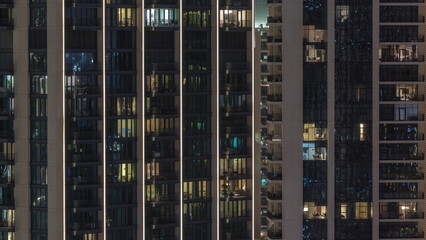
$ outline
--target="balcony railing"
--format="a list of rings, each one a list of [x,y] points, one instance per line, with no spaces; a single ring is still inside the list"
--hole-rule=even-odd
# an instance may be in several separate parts
[[[176,0],[145,0],[145,5],[177,5],[178,1]]]
[[[14,154],[12,153],[0,153],[0,161],[14,161]]]
[[[275,213],[268,211],[267,213],[267,217],[271,219],[282,219],[282,213],[279,213],[275,212]]]
[[[0,18],[0,27],[13,27],[14,25],[14,20],[10,18]]]
[[[423,199],[424,197],[424,193],[420,192],[380,192],[379,196],[381,200],[382,199]]]
[[[171,202],[178,201],[178,195],[170,194],[155,194],[157,195],[147,197],[147,202]]]
[[[249,1],[245,0],[220,0],[220,6],[223,7],[248,7],[249,5]]]
[[[153,107],[149,109],[148,108],[146,114],[149,115],[164,115],[177,114],[177,109],[173,107],[174,108],[168,107]]]
[[[282,62],[282,57],[280,56],[268,56],[268,62],[273,62],[271,63],[275,62],[279,63]]]
[[[78,231],[85,230],[93,230],[100,229],[101,226],[99,221],[94,221],[90,222],[80,223],[77,222],[71,223],[71,229],[74,230]]]
[[[387,230],[389,229],[384,229],[379,232],[379,238],[395,238],[399,239],[404,238],[410,238],[408,239],[415,238],[424,238],[424,234],[422,231],[418,232],[418,230],[411,229],[402,227],[399,229],[393,229]]]
[[[419,153],[415,154],[411,153],[381,153],[380,156],[380,160],[424,160],[424,158],[425,158],[423,153]]]
[[[100,0],[67,0],[67,2],[68,4],[77,5],[81,4],[96,5],[102,4],[102,1]]]
[[[267,101],[276,102],[281,102],[282,100],[282,95],[280,94],[275,94],[273,95],[268,95],[267,97]]]
[[[70,157],[71,161],[76,162],[88,162],[99,161],[100,157],[100,155],[96,154],[70,154]]]
[[[277,230],[273,229],[268,229],[267,232],[269,238],[272,239],[282,239],[282,231],[281,229]]]
[[[96,207],[100,206],[100,200],[98,199],[88,199],[86,200],[75,200],[71,201],[71,205],[70,207],[78,208],[91,207]]]
[[[96,86],[78,86],[74,87],[67,87],[67,94],[79,95],[96,94],[100,94],[100,87]]]
[[[281,192],[277,193],[267,192],[267,198],[271,199],[272,200],[281,200],[282,198],[282,194]]]
[[[410,211],[406,211],[408,212],[380,212],[379,214],[379,218],[382,219],[423,219],[424,217],[424,213],[420,211],[418,212]]]
[[[220,27],[223,28],[251,28],[252,24],[252,22],[251,20],[247,20],[231,21],[229,22],[221,20],[220,23]]]
[[[14,3],[14,0],[0,0],[0,4],[9,4],[7,5],[12,4]]]
[[[270,43],[281,43],[282,41],[282,36],[268,36],[267,38],[267,42]],[[281,0],[274,0],[276,1],[280,1],[281,4]],[[270,1],[272,0],[268,0]]]
[[[424,178],[424,173],[419,172],[417,173],[380,173],[380,179],[383,180],[423,180]]]
[[[96,185],[101,183],[102,182],[100,177],[99,177],[80,176],[76,177],[69,177],[67,178],[67,182],[72,185]]]
[[[268,25],[270,23],[282,23],[282,17],[268,17],[267,20]]]
[[[180,66],[176,63],[146,63],[145,66],[147,71],[178,71],[179,67]]]
[[[98,64],[94,63],[66,63],[66,72],[95,72],[99,71],[100,68],[99,68]]]
[[[267,176],[268,179],[271,180],[282,180],[282,173],[268,173]]]
[[[13,61],[3,61],[1,62],[0,63],[0,72],[13,72],[14,70],[14,68]]]
[[[389,55],[385,55],[387,56],[383,56],[380,58],[380,62],[424,62],[425,60],[425,56],[421,55],[417,57],[404,57]]]
[[[101,18],[67,18],[66,21],[67,26],[76,27],[98,27],[102,25],[102,21]]]
[[[86,129],[88,130],[84,130],[76,132],[71,132],[69,139],[70,140],[85,140],[96,139],[100,139],[101,135],[101,132],[99,131],[95,131],[91,129]]]
[[[271,75],[269,76],[268,77],[268,82],[282,82],[282,75]]]

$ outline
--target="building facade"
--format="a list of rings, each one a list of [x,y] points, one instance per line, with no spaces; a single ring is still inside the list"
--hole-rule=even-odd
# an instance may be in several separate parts
[[[265,145],[262,156],[267,173],[267,235],[264,239],[325,239],[332,240],[355,239],[424,239],[424,116],[424,26],[425,6],[423,1],[372,0],[346,0],[294,1],[268,0],[269,11],[267,44],[269,49],[266,88],[266,111],[262,117],[266,119]]]
[[[0,188],[0,239],[15,240],[63,240],[210,239],[251,239],[255,238],[254,201],[254,106],[254,50],[254,1],[166,0],[72,0],[62,1],[38,0],[24,1],[0,0],[0,170],[2,182]]]

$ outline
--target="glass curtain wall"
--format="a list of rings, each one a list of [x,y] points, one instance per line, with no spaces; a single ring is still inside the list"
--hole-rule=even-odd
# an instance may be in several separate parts
[[[66,168],[65,172],[66,184],[66,227],[68,240],[85,240],[89,239],[98,240],[102,231],[102,209],[101,205],[102,197],[102,131],[102,70],[101,66],[102,46],[98,44],[102,36],[102,22],[100,18],[102,14],[102,2],[98,0],[89,1],[81,0],[75,0],[66,4],[65,17],[66,21],[65,32],[65,77],[64,82],[65,90],[65,109],[66,119],[65,123],[66,139]]]
[[[368,240],[372,238],[372,113],[372,0],[337,0],[335,4],[335,117],[335,225],[335,240],[351,239]]]
[[[106,219],[108,240],[137,240],[137,177],[136,173],[137,163],[137,103],[136,80],[136,36],[137,32],[136,23],[137,19],[136,8],[136,1],[131,0],[106,1],[106,30],[105,34],[106,62],[106,83],[106,107],[106,152],[107,208]]]
[[[303,43],[304,48],[303,79],[303,122],[304,126],[303,133],[303,199],[304,203],[303,212],[303,231],[304,239],[327,239],[327,160],[327,109],[327,13],[327,0],[319,1],[304,1],[303,22]]]
[[[48,202],[47,189],[47,92],[47,35],[46,18],[47,8],[46,1],[42,0],[40,1],[30,1],[29,5],[30,9],[29,44],[29,55],[30,67],[29,71],[30,91],[30,146],[31,178],[30,182],[31,186],[30,194],[31,202],[31,240],[40,240],[47,239],[47,206]]]
[[[212,212],[211,168],[212,164],[211,140],[212,142],[211,121],[212,114],[211,105],[212,96],[211,87],[211,75],[212,71],[211,62],[211,2],[207,0],[203,1],[184,1],[182,21],[183,27],[183,103],[183,157],[183,225],[183,229],[184,239],[192,240],[203,239],[210,240],[212,237],[212,219],[215,215]]]

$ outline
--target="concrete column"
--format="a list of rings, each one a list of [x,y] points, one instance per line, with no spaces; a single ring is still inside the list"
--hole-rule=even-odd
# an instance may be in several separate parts
[[[30,238],[30,197],[29,193],[30,175],[29,132],[30,132],[29,119],[29,72],[28,34],[29,10],[27,1],[15,1],[13,11],[14,24],[13,39],[13,53],[14,73],[15,89],[14,87],[15,111],[14,129],[15,143],[14,147],[15,153],[15,163],[14,167],[15,181],[15,239],[26,240]]]
[[[295,240],[302,239],[303,234],[302,230],[303,226],[303,162],[302,158],[303,124],[303,35],[302,29],[303,19],[303,1],[283,1],[282,13],[283,15],[283,27],[282,31],[283,39],[283,46],[282,50],[283,62],[283,69],[282,73],[283,79],[283,90],[282,95],[285,100],[283,102],[283,135],[283,188],[282,210],[283,214],[283,239],[290,239]]]
[[[57,240],[64,239],[64,233],[65,225],[64,218],[65,210],[63,194],[65,190],[63,186],[63,179],[65,171],[64,166],[64,143],[63,126],[64,120],[63,116],[64,110],[63,106],[64,94],[64,73],[63,64],[64,60],[63,51],[63,39],[62,37],[64,25],[64,21],[62,11],[64,1],[47,0],[47,42],[48,96],[47,100],[48,130],[48,232],[48,240]]]
[[[335,139],[334,135],[335,125],[335,108],[334,104],[335,100],[335,45],[334,41],[335,37],[334,31],[335,27],[335,0],[329,0],[327,8],[327,32],[328,36],[327,43],[327,111],[327,134],[328,138],[327,149],[327,240],[334,240],[335,236]]]
[[[373,159],[372,168],[372,191],[373,195],[372,197],[373,205],[372,203],[373,208],[372,239],[375,240],[379,239],[379,152],[380,148],[379,143],[379,61],[378,63],[379,55],[379,1],[372,1],[373,3],[372,19],[373,23],[372,39],[373,41],[372,64],[372,132],[373,130],[372,137],[373,137],[372,142],[372,161]]]

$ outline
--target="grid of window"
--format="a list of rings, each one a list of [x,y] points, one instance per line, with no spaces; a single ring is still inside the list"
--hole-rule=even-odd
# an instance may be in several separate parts
[[[358,239],[365,240],[372,238],[372,220],[371,214],[362,218],[354,214],[357,210],[358,202],[366,203],[367,208],[371,208],[372,194],[372,62],[372,0],[366,0],[354,1],[350,0],[338,0],[335,5],[336,11],[335,26],[336,30],[335,45],[335,141],[335,209],[336,215],[335,240],[346,239],[350,236],[354,236]]]
[[[30,182],[31,186],[30,195],[31,203],[31,240],[43,240],[47,239],[47,214],[47,205],[48,201],[47,190],[47,100],[47,83],[48,79],[47,74],[47,32],[46,30],[47,6],[45,2],[37,3],[30,2],[30,17],[29,44],[29,62],[30,102],[30,155],[31,169],[30,174],[31,178]]]
[[[107,224],[107,240],[118,240],[123,239],[136,240],[137,219],[136,210],[137,203],[136,196],[137,177],[136,173],[137,129],[137,117],[138,111],[136,89],[136,39],[137,32],[134,27],[136,23],[136,5],[130,1],[124,8],[122,2],[107,2],[106,27],[106,88],[106,111],[107,163]],[[124,191],[125,196],[120,196],[116,191]]]

